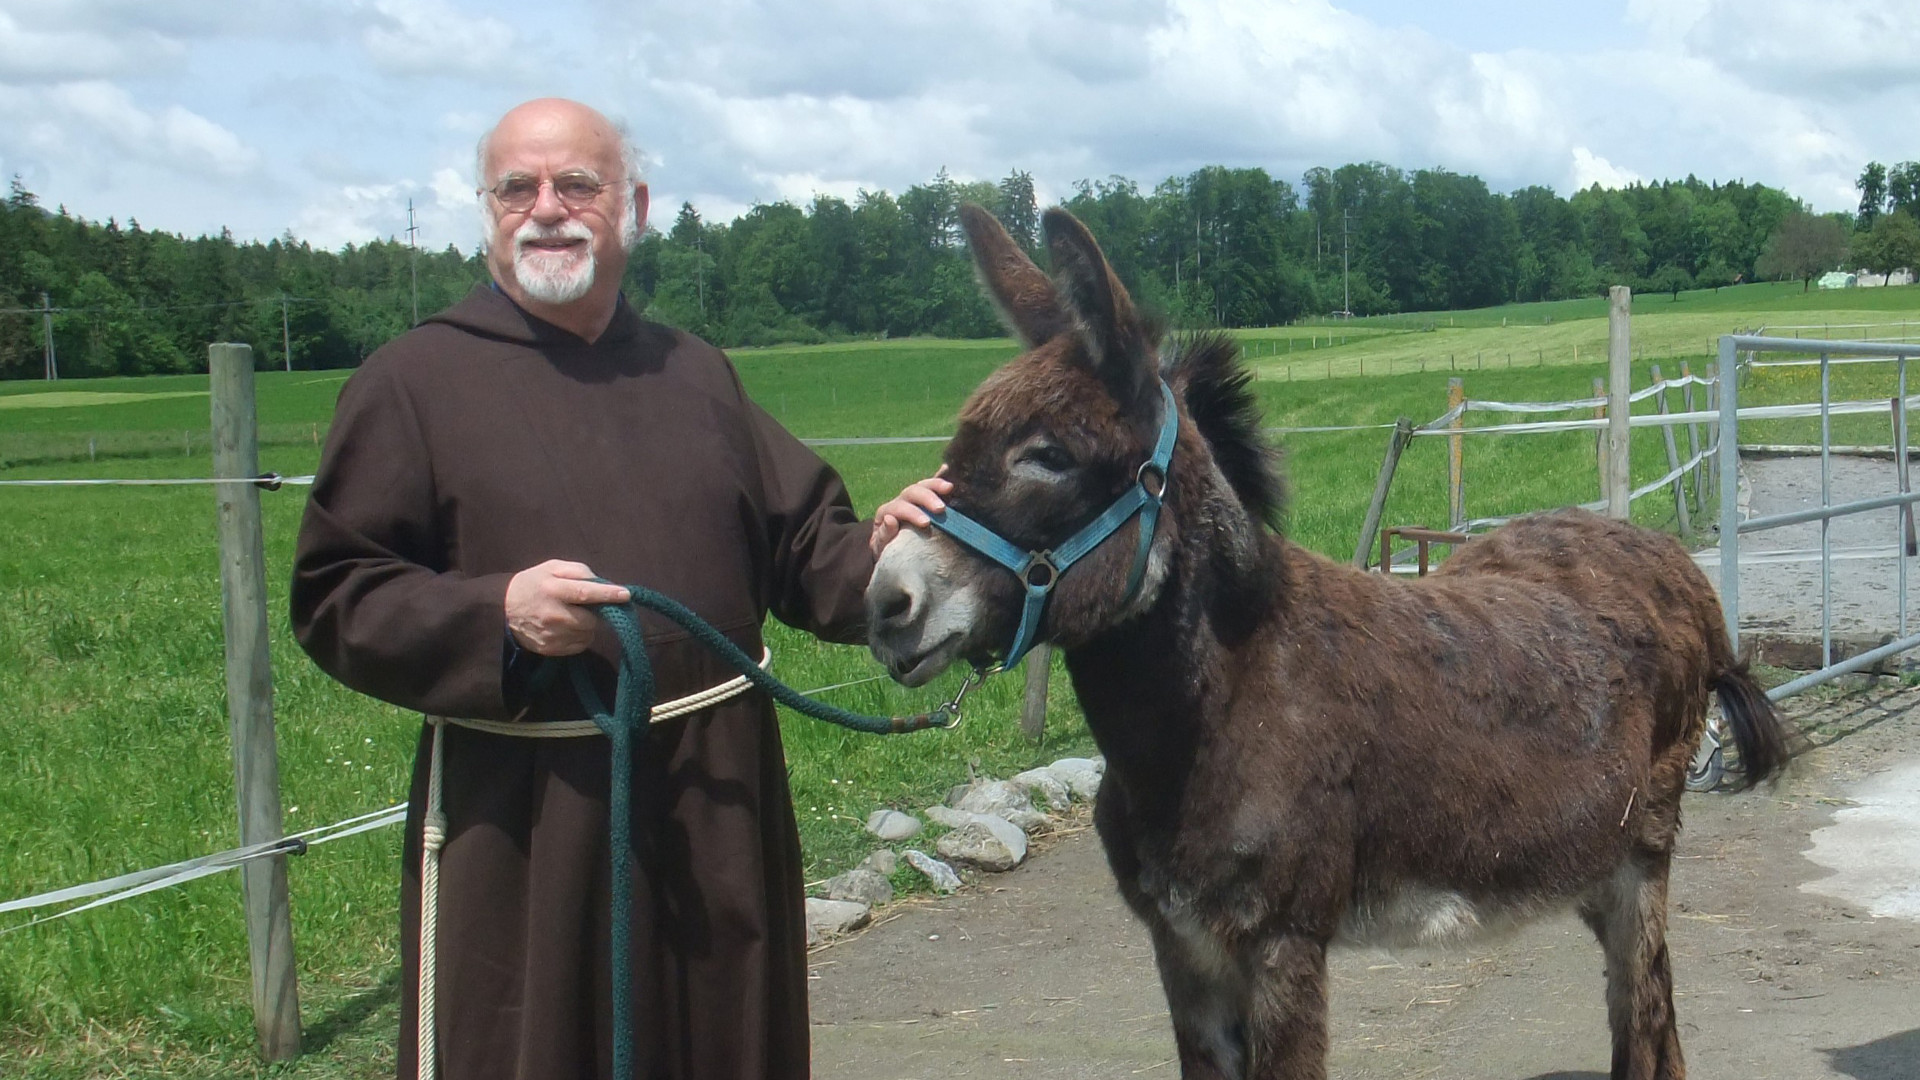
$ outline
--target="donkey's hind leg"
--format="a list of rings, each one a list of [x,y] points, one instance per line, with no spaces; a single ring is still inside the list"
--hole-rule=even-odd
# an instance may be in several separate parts
[[[1685,1080],[1685,1067],[1678,1039],[1666,929],[1668,875],[1671,852],[1642,851],[1628,855],[1609,879],[1583,896],[1579,912],[1601,941],[1605,953],[1608,1012],[1612,1038],[1611,1080]]]
[[[1157,964],[1168,1003],[1183,1080],[1242,1080],[1246,1073],[1246,983],[1218,945],[1175,931],[1162,919],[1149,919]]]

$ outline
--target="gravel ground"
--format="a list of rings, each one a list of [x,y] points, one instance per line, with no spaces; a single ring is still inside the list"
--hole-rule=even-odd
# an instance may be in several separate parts
[[[1915,1080],[1920,1077],[1920,920],[1872,914],[1920,879],[1920,871],[1863,884],[1803,856],[1855,863],[1877,835],[1911,860],[1920,855],[1920,810],[1889,821],[1882,792],[1892,781],[1920,787],[1920,690],[1894,688],[1889,685],[1835,699],[1795,698],[1793,718],[1816,745],[1775,788],[1750,793],[1690,795],[1674,874],[1670,932],[1683,1044],[1694,1080],[1833,1078]],[[814,1072],[841,1080],[930,1080],[978,1076],[1013,1080],[1177,1075],[1171,1033],[1146,936],[1120,903],[1092,831],[1080,827],[1057,837],[1021,870],[983,879],[953,898],[898,906],[871,930],[813,955]],[[1332,1072],[1336,1077],[1601,1080],[1609,1063],[1600,950],[1578,920],[1565,914],[1533,925],[1511,938],[1460,952],[1337,951],[1333,959]],[[1864,841],[1848,820],[1862,791],[1874,809]]]
[[[1790,701],[1786,711],[1811,742],[1789,775],[1770,789],[1738,795],[1690,794],[1673,879],[1670,932],[1683,1043],[1694,1080],[1920,1079],[1920,693],[1886,678],[1865,688],[1818,690]],[[939,1080],[972,1076],[1018,1080],[1177,1075],[1170,1028],[1147,937],[1119,900],[1095,836],[1081,822],[1038,844],[1036,856],[1017,872],[980,879],[954,898],[897,905],[865,933],[815,952],[812,968],[815,1073],[844,1080]],[[1609,1059],[1599,947],[1570,913],[1540,921],[1510,938],[1460,952],[1336,951],[1332,963],[1332,1072],[1336,1077],[1603,1080]],[[1898,629],[1894,511],[1835,521],[1834,634],[1878,640]],[[1822,605],[1819,562],[1749,554],[1741,574],[1742,631],[1819,641]],[[1820,505],[1818,458],[1760,458],[1743,463],[1749,515]],[[1834,502],[1895,490],[1891,461],[1834,458]],[[1818,523],[1745,536],[1748,553],[1819,551]],[[1911,618],[1920,624],[1920,580],[1908,581]],[[1702,559],[1717,585],[1717,558]]]
[[[1740,592],[1741,630],[1818,640],[1821,632],[1822,573],[1817,556],[1821,546],[1821,523],[1812,522],[1742,535]],[[1898,518],[1894,509],[1882,509],[1833,519],[1830,541],[1836,555],[1833,566],[1834,634],[1877,640],[1898,631]],[[1768,515],[1821,506],[1821,482],[1819,457],[1746,458],[1741,465],[1746,517]],[[1837,503],[1898,491],[1894,462],[1861,457],[1832,457],[1831,501]],[[1907,591],[1910,633],[1920,626],[1920,568],[1909,558]],[[1718,588],[1718,552],[1700,559]]]

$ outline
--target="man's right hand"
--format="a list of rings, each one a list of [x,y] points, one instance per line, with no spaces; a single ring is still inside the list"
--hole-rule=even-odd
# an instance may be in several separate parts
[[[505,612],[508,630],[520,647],[538,655],[558,657],[577,654],[589,648],[599,621],[597,614],[586,605],[627,602],[631,597],[625,587],[591,581],[595,574],[584,564],[560,560],[550,560],[513,575],[505,593]]]

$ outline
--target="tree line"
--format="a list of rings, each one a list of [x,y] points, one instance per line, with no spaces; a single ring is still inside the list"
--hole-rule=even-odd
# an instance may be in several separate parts
[[[1867,165],[1858,213],[1817,215],[1787,192],[1760,184],[1669,181],[1580,190],[1565,198],[1540,185],[1500,194],[1473,175],[1363,163],[1309,170],[1297,186],[1257,168],[1206,167],[1146,189],[1124,176],[1077,182],[1064,205],[1088,224],[1137,298],[1179,326],[1280,325],[1310,316],[1420,312],[1595,295],[1616,283],[1651,292],[1716,287],[1762,278],[1812,278],[1844,264],[1878,271],[1920,264],[1920,164]],[[433,253],[387,239],[327,252],[292,237],[240,243],[228,233],[190,238],[50,211],[15,177],[0,223],[0,378],[42,376],[47,307],[62,376],[203,371],[208,341],[249,342],[262,367],[347,368],[414,322],[415,300],[422,315],[445,308],[487,277],[483,261],[450,247]],[[942,172],[905,190],[756,205],[731,222],[707,222],[691,204],[649,226],[627,269],[627,296],[651,315],[725,346],[917,335],[979,337],[1002,332],[976,285],[959,228],[957,208],[968,200],[989,207],[1030,250],[1038,243],[1039,209],[1031,175],[1016,170],[999,182],[960,182]]]

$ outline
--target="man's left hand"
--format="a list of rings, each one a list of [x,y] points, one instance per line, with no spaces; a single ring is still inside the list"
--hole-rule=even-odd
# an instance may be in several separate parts
[[[877,558],[886,545],[898,534],[902,526],[925,527],[930,524],[929,514],[945,509],[944,497],[952,492],[953,484],[944,477],[945,466],[936,475],[909,485],[896,497],[880,507],[875,514],[869,547]]]

